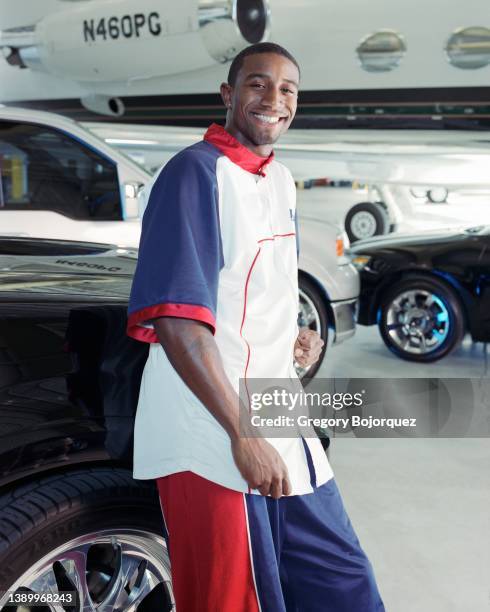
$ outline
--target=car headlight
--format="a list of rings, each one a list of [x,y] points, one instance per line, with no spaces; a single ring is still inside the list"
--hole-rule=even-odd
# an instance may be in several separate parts
[[[337,237],[336,240],[336,253],[337,257],[342,257],[344,254],[344,243],[342,237]]]
[[[336,236],[336,253],[337,257],[343,257],[346,249],[350,248],[350,243],[346,232],[341,232],[339,231]]]
[[[369,256],[358,255],[360,256],[354,256],[351,261],[354,266],[360,271],[362,270],[368,265],[372,258]]]

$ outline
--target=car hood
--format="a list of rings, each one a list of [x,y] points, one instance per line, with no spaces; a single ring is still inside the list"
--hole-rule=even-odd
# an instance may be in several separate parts
[[[334,236],[342,232],[341,228],[337,225],[326,220],[318,217],[313,214],[304,214],[301,212],[298,213],[298,218],[300,226],[304,224],[311,225],[316,225],[320,227],[325,231],[330,233]]]
[[[468,234],[467,228],[464,227],[460,228],[446,228],[438,230],[433,230],[425,232],[409,233],[399,233],[365,239],[357,242],[349,248],[349,253],[355,254],[364,252],[373,249],[396,248],[421,244],[428,245],[432,243],[438,243],[456,240]]]

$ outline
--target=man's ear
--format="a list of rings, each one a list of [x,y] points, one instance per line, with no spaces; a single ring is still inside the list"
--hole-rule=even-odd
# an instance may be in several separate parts
[[[232,97],[232,87],[227,83],[223,82],[220,87],[220,93],[224,104],[226,108],[230,108],[231,107]]]

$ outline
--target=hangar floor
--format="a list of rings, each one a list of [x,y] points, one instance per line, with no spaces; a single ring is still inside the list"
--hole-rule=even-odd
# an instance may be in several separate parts
[[[372,561],[387,612],[483,612],[488,609],[488,577],[490,569],[489,526],[488,509],[490,505],[490,442],[489,438],[443,439],[376,439],[338,438],[332,440],[330,458],[346,507],[363,547]],[[355,337],[330,351],[317,376],[385,376],[430,377],[488,377],[482,344],[472,344],[468,337],[456,352],[436,364],[422,366],[396,359],[384,346],[375,327],[358,327]]]

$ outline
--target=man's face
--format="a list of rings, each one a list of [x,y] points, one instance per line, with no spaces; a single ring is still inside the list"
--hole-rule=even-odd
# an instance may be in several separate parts
[[[221,91],[225,104],[228,108],[227,127],[242,143],[254,147],[273,144],[289,127],[296,113],[299,82],[299,72],[295,64],[283,56],[273,53],[263,53],[245,57],[234,86],[222,84]]]

